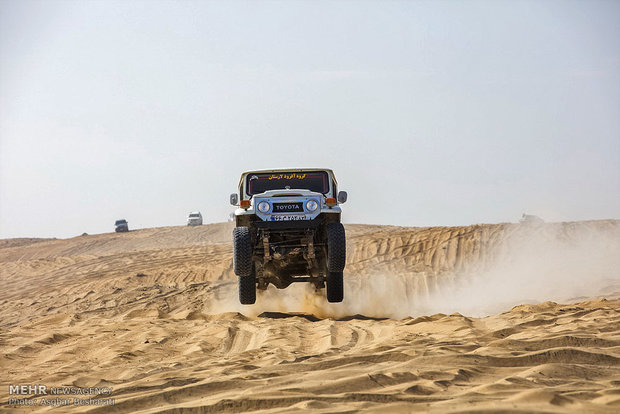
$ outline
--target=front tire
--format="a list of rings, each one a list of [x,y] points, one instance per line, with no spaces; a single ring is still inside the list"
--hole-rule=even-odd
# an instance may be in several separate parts
[[[344,226],[340,223],[329,223],[327,226],[327,268],[328,272],[343,272],[346,261],[346,238]]]
[[[256,280],[253,271],[250,276],[238,277],[238,282],[239,300],[241,304],[246,305],[250,305],[256,303]]]
[[[252,273],[252,246],[249,228],[241,226],[233,229],[233,266],[235,274],[240,277],[249,277]]]
[[[326,283],[326,290],[327,298],[328,302],[334,303],[343,302],[343,272],[328,272]]]

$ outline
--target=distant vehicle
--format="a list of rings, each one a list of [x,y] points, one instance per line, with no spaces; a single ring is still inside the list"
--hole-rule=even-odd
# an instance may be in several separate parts
[[[190,226],[201,225],[203,224],[203,220],[202,216],[200,212],[196,211],[197,212],[193,212],[189,213],[187,220],[187,225]]]
[[[115,232],[127,232],[129,231],[128,226],[128,222],[124,219],[120,219],[115,221]]]
[[[345,230],[341,222],[341,205],[348,199],[345,191],[338,192],[334,173],[329,169],[294,169],[289,170],[268,170],[244,172],[241,176],[238,193],[233,193],[230,198],[231,205],[240,206],[235,212],[236,226],[233,230],[233,269],[238,278],[239,299],[242,304],[254,304],[256,299],[256,289],[265,290],[270,283],[280,290],[295,282],[311,282],[318,289],[326,287],[327,302],[343,302],[343,274],[346,258],[346,245]]]

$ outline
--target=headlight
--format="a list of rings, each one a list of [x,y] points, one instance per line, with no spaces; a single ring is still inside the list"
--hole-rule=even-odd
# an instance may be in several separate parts
[[[308,200],[306,204],[306,209],[310,212],[314,212],[318,207],[318,203],[314,200]]]
[[[258,210],[263,213],[265,213],[269,211],[270,210],[270,206],[268,202],[264,201],[263,201],[258,204]]]

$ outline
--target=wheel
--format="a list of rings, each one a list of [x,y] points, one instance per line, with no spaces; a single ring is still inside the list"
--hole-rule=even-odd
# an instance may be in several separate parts
[[[249,227],[237,227],[233,229],[233,266],[235,274],[240,277],[247,277],[251,275],[252,271],[252,248]]]
[[[343,302],[343,272],[328,272],[326,284],[327,284],[326,290],[328,302]]]
[[[346,239],[344,226],[340,223],[328,223],[327,228],[327,268],[328,272],[341,272],[344,270],[346,259]]]
[[[255,276],[252,271],[250,276],[246,276],[238,277],[238,283],[239,299],[241,304],[248,305],[254,304],[256,301],[256,281]]]

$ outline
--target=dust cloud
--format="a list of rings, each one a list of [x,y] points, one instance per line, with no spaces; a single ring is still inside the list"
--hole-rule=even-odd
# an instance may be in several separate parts
[[[620,294],[620,240],[605,232],[582,229],[574,234],[564,234],[560,232],[539,231],[535,228],[526,228],[514,233],[498,250],[498,254],[488,269],[475,273],[463,274],[447,280],[441,288],[422,298],[419,309],[432,313],[440,312],[445,313],[457,312],[471,316],[485,316],[507,310],[514,306],[525,303],[534,304],[546,301],[567,302]]]

